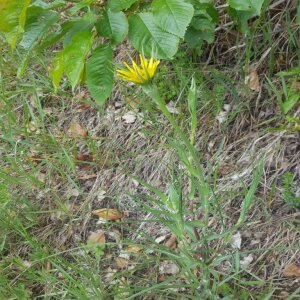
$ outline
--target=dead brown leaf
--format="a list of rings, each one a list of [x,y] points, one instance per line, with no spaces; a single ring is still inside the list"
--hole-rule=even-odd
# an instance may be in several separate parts
[[[85,175],[78,177],[79,180],[87,180],[95,178],[99,175],[96,174],[89,174]]]
[[[85,154],[81,152],[80,151],[77,155],[77,160],[81,161],[85,161],[92,162],[93,160],[93,155],[89,154]]]
[[[70,125],[68,132],[68,134],[72,137],[78,138],[79,137],[87,137],[88,133],[86,128],[85,128],[80,124],[77,122],[72,122]]]
[[[124,123],[129,124],[133,124],[136,120],[137,116],[135,112],[134,111],[130,111],[128,112],[122,116],[122,121],[123,119]]]
[[[96,215],[103,219],[110,221],[114,221],[118,220],[122,218],[122,214],[119,210],[115,209],[103,208],[105,209],[99,209],[92,211],[92,214]]]
[[[250,89],[254,91],[259,92],[260,90],[260,83],[258,74],[256,70],[252,70],[249,74],[245,79],[245,82]]]
[[[174,263],[171,261],[163,261],[160,265],[159,269],[159,273],[163,275],[174,275],[178,274],[180,270],[178,266]]]
[[[45,262],[43,268],[44,266],[44,269],[48,271],[52,269],[52,266],[50,262],[48,261]]]
[[[133,99],[126,97],[128,98],[125,98],[126,103],[132,108],[134,109],[138,107],[141,101],[142,100],[135,98],[137,99]]]
[[[299,92],[300,90],[300,81],[295,81],[297,82],[293,82],[291,88],[294,92]]]
[[[285,268],[282,274],[285,277],[292,277],[297,276],[295,277],[300,277],[300,267],[294,263],[290,263],[292,264],[288,264]]]
[[[45,107],[47,108],[43,108],[44,113],[47,115],[51,115],[53,112],[53,111],[52,107]]]
[[[234,166],[230,165],[222,164],[219,168],[219,174],[223,176],[228,175],[234,168]]]
[[[93,155],[89,154],[85,154],[81,152],[80,151],[77,155],[77,160],[83,162],[93,162]],[[93,168],[93,165],[88,163],[80,163],[78,162],[77,164],[78,168],[86,170]]]
[[[115,259],[115,263],[118,268],[123,269],[127,267],[129,263],[129,261],[124,258],[120,257],[118,257]]]
[[[142,251],[143,249],[137,245],[130,245],[129,247],[128,245],[127,252],[138,254],[137,253],[143,252]]]
[[[30,151],[29,157],[30,156],[31,161],[35,162],[39,162],[43,160],[44,158],[44,156],[40,153],[32,149]]]
[[[98,244],[96,243],[104,244],[106,240],[105,237],[105,232],[102,230],[100,229],[94,232],[91,232],[87,240],[87,243]]]
[[[165,246],[171,249],[176,249],[177,245],[177,240],[176,235],[172,234],[170,238],[165,242]]]

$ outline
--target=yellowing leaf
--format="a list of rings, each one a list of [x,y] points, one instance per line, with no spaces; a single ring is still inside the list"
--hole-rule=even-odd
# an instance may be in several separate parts
[[[292,263],[288,265],[287,265],[284,270],[282,275],[285,277],[292,277],[297,276],[295,277],[300,277],[300,267],[297,265],[293,263]]]
[[[27,9],[30,4],[30,0],[0,0],[0,31],[4,33],[8,42],[11,46],[12,49],[14,49],[19,35],[24,32],[24,27],[26,19],[26,15]]]
[[[132,108],[135,109],[140,105],[141,101],[139,98],[133,98],[133,99],[126,97],[128,98],[125,98],[126,103]]]
[[[87,132],[86,128],[85,128],[80,124],[76,122],[72,122],[69,128],[68,133],[70,136],[75,137],[87,137],[88,132]]]
[[[99,209],[92,211],[92,214],[96,215],[103,219],[110,221],[114,221],[118,220],[122,218],[122,215],[120,211],[116,209],[113,209],[106,208],[102,209]]]
[[[143,249],[140,247],[136,245],[130,245],[129,247],[128,245],[127,252],[134,253],[136,254],[141,252]]]
[[[245,79],[245,82],[250,89],[254,91],[259,92],[260,90],[260,83],[258,74],[256,70],[252,70],[249,74]]]
[[[87,240],[88,243],[98,244],[96,243],[104,244],[106,240],[105,239],[105,234],[103,230],[98,230],[95,232],[91,232]]]
[[[129,262],[129,261],[124,258],[120,257],[117,257],[115,260],[116,266],[121,269],[122,269],[128,266]]]

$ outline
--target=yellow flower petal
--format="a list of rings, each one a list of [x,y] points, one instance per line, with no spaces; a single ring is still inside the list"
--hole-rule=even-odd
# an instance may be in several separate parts
[[[140,66],[138,66],[136,62],[132,60],[132,66],[130,66],[125,62],[123,62],[124,66],[128,69],[118,70],[117,71],[117,76],[127,81],[130,81],[139,84],[143,84],[150,80],[154,77],[156,70],[160,62],[159,60],[155,60],[151,57],[149,61],[144,57],[140,54],[139,56],[140,60]]]

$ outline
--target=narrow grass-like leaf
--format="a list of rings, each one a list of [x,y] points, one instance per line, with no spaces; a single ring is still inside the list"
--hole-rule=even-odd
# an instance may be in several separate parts
[[[192,78],[191,85],[188,94],[188,107],[191,117],[191,126],[190,141],[192,145],[194,144],[195,134],[195,133],[197,125],[196,103],[197,97],[196,90],[196,86],[194,78]]]
[[[254,197],[254,195],[256,191],[262,175],[263,173],[263,162],[261,161],[256,168],[255,168],[251,185],[241,205],[241,209],[240,216],[236,224],[236,227],[242,225],[245,220],[247,214],[251,205],[252,205]]]

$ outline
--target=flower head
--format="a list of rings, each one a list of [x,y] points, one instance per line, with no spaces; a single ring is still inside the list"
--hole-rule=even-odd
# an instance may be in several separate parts
[[[160,62],[159,60],[155,60],[151,57],[149,61],[144,57],[140,54],[140,66],[137,65],[135,61],[132,60],[132,67],[131,67],[125,62],[123,62],[127,69],[123,69],[117,70],[117,76],[127,81],[133,82],[137,84],[143,84],[147,82],[153,78],[155,74],[157,68]]]

